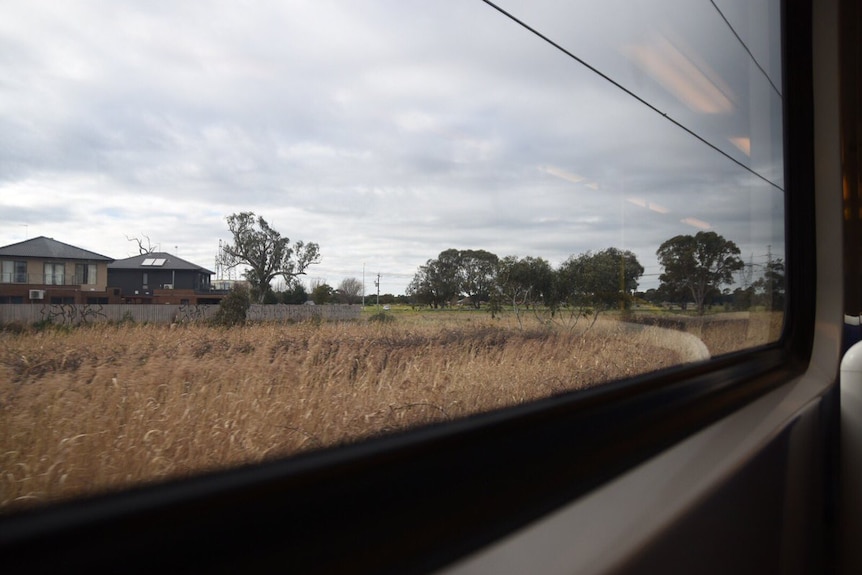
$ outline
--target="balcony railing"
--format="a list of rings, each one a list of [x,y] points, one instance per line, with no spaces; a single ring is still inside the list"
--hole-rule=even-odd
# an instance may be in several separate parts
[[[28,283],[27,280],[27,273],[0,273],[0,283],[20,283],[24,284]]]
[[[68,276],[64,274],[35,274],[13,273],[0,273],[0,284],[42,285],[47,286],[55,285],[60,286],[72,286],[95,285],[95,283],[86,283],[84,276],[74,275]]]

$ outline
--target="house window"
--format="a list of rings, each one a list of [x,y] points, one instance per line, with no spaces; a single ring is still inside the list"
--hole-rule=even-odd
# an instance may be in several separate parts
[[[44,283],[47,285],[65,285],[65,264],[61,263],[44,263]]]
[[[97,283],[96,276],[96,264],[75,264],[75,284],[86,285],[91,285]]]
[[[146,290],[147,288],[148,290],[148,273],[144,271],[142,280],[142,288]]]
[[[27,265],[26,261],[20,261],[4,260],[0,266],[0,283],[27,283]]]

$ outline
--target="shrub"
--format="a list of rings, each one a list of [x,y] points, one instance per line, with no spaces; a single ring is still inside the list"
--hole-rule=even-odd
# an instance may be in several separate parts
[[[28,333],[30,328],[25,323],[18,321],[14,321],[3,324],[0,324],[0,331],[7,333],[14,334],[21,334]]]
[[[320,313],[313,313],[306,321],[306,323],[313,326],[318,327],[324,322]]]
[[[212,320],[215,325],[228,327],[236,325],[241,325],[245,323],[248,310],[250,307],[250,295],[248,289],[241,285],[237,285],[232,288],[230,292],[220,303],[219,308]]]
[[[56,323],[50,318],[44,318],[44,319],[34,322],[31,326],[35,332],[44,332],[49,331],[61,333],[70,333],[77,327],[69,323]]]
[[[54,324],[50,318],[44,318],[33,323],[32,328],[37,331],[44,331],[53,327],[54,327]]]
[[[392,323],[395,321],[395,317],[385,312],[377,312],[369,317],[368,321],[372,323]]]

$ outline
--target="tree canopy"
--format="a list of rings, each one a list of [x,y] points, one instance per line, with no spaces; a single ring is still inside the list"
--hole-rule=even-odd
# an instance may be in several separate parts
[[[542,258],[529,256],[522,258],[515,256],[507,256],[500,261],[497,283],[497,288],[505,301],[511,302],[513,306],[534,304],[540,302],[550,305],[554,303],[554,271],[548,261]]]
[[[351,277],[349,278],[344,278],[339,285],[336,291],[339,299],[342,303],[351,304],[357,303],[361,298],[363,294],[363,285],[361,281],[356,278]]]
[[[293,278],[304,274],[309,265],[320,263],[319,244],[298,241],[291,245],[289,238],[283,237],[261,217],[256,217],[253,212],[241,212],[225,218],[233,238],[233,242],[223,245],[220,255],[221,262],[228,268],[243,265],[248,266],[244,274],[251,285],[255,299],[259,302],[263,302],[272,282],[276,277],[281,276],[288,282]]]
[[[639,278],[644,274],[644,269],[633,252],[620,250],[613,247],[597,252],[587,252],[576,257],[571,257],[561,265],[558,275],[558,291],[562,301],[581,308],[592,308],[596,314],[603,310],[619,307],[627,308],[630,302],[631,295],[637,288]]]
[[[468,297],[471,305],[478,308],[481,302],[487,302],[492,314],[510,306],[518,313],[520,309],[530,309],[549,315],[546,320],[551,321],[564,312],[578,318],[592,313],[595,317],[604,310],[629,308],[645,270],[634,252],[613,247],[572,255],[556,268],[541,257],[498,256],[485,250],[468,250],[448,249],[419,267],[406,291],[412,302],[435,307],[445,307]],[[693,302],[701,315],[710,297],[722,295],[722,287],[734,284],[734,273],[744,268],[737,245],[712,231],[703,231],[693,235],[678,235],[663,242],[656,253],[664,272],[659,276],[660,286],[640,295],[651,301]],[[756,293],[759,304],[776,309],[783,305],[784,266],[780,259],[771,260],[763,277],[745,290],[734,292],[734,305],[751,305]]]
[[[472,306],[479,309],[481,301],[488,301],[494,288],[499,261],[498,256],[485,250],[460,250],[458,254],[458,267],[460,291],[470,299]]]
[[[407,289],[407,293],[418,303],[435,307],[442,307],[464,296],[468,297],[472,306],[478,308],[483,301],[490,304],[492,312],[499,311],[503,305],[511,305],[515,310],[542,305],[553,313],[561,305],[588,307],[596,312],[627,303],[644,270],[633,252],[608,248],[599,252],[592,252],[570,257],[559,269],[554,269],[548,261],[540,257],[499,256],[484,250],[467,250],[447,249],[420,267]]]
[[[279,294],[279,303],[296,305],[305,304],[309,298],[308,292],[303,284],[299,281],[293,281],[288,284],[287,289]]]
[[[662,243],[656,253],[664,271],[659,277],[661,284],[660,289],[669,294],[679,295],[684,294],[691,296],[697,308],[699,314],[703,314],[706,297],[711,293],[719,292],[722,285],[733,283],[733,274],[745,265],[739,256],[740,250],[735,243],[712,231],[702,232],[692,235],[678,235]]]
[[[312,301],[317,305],[322,305],[330,302],[336,294],[336,291],[333,287],[326,283],[318,283],[312,288],[311,295]]]
[[[429,305],[436,308],[445,306],[461,293],[458,258],[458,250],[450,249],[441,252],[437,259],[429,259],[425,265],[421,266],[407,288],[407,294],[416,298],[418,303]]]
[[[785,268],[783,260],[779,259],[770,259],[767,263],[762,277],[755,281],[752,285],[757,296],[755,301],[768,309],[777,310],[783,309],[785,304]]]

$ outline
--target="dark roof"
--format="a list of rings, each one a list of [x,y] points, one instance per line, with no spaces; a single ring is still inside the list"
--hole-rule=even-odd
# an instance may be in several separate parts
[[[215,273],[194,263],[189,262],[171,254],[164,252],[153,252],[115,261],[109,264],[107,268],[115,270],[128,269],[151,270],[191,270],[209,274]]]
[[[0,257],[17,257],[73,260],[102,261],[113,262],[112,258],[42,236],[1,247],[0,248]]]

